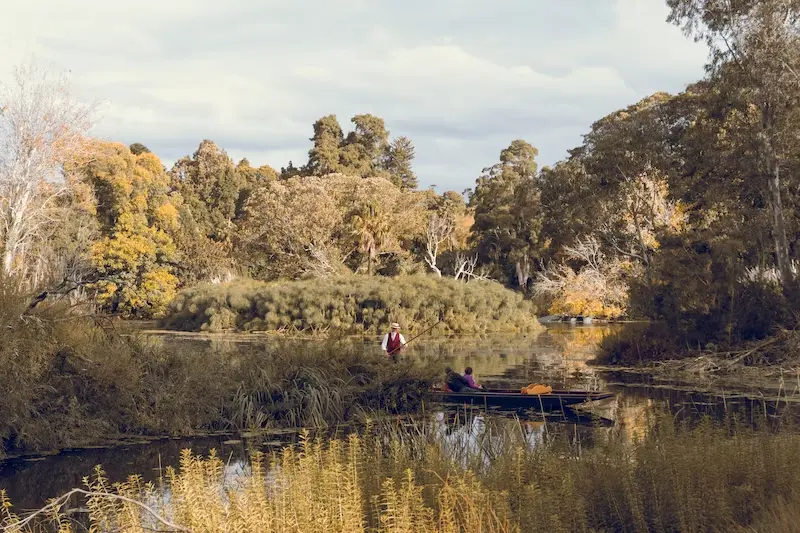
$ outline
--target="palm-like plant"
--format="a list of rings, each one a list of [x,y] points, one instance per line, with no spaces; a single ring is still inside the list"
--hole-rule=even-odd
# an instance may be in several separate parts
[[[359,207],[351,218],[352,234],[356,240],[359,251],[367,256],[369,276],[373,274],[373,267],[377,259],[378,251],[387,243],[391,230],[389,218],[375,203],[371,202]]]

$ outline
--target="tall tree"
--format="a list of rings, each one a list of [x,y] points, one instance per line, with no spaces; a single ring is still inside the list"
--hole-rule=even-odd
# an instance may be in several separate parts
[[[683,27],[685,32],[698,40],[706,40],[711,50],[710,72],[720,85],[727,87],[735,105],[736,101],[757,111],[757,115],[745,123],[750,127],[750,135],[755,139],[759,180],[772,211],[772,232],[775,260],[785,289],[793,279],[782,195],[785,189],[783,171],[787,166],[787,160],[796,150],[793,132],[797,130],[800,105],[800,14],[800,0],[754,0],[733,2],[729,0],[666,0],[671,11],[668,20]]]
[[[501,151],[499,163],[485,169],[476,182],[476,186],[469,203],[474,212],[471,241],[476,248],[482,263],[492,265],[524,289],[531,277],[534,260],[540,251],[539,236],[541,225],[541,196],[536,179],[537,165],[535,159],[539,150],[523,140],[515,140],[506,148]]]
[[[363,177],[380,176],[385,176],[385,158],[389,144],[389,133],[386,129],[384,119],[370,114],[360,114],[353,117],[351,121],[354,125],[354,130],[347,135],[341,153],[342,172],[346,174]]]
[[[42,67],[34,64],[28,64],[15,69],[12,84],[1,88],[0,97],[0,242],[2,246],[2,269],[5,274],[24,275],[26,253],[40,237],[44,226],[52,220],[51,215],[57,198],[64,190],[62,179],[64,162],[82,149],[84,135],[90,126],[90,109],[76,100],[72,94],[66,77],[54,76]]]
[[[389,178],[392,182],[403,190],[416,189],[418,185],[417,178],[412,168],[412,163],[415,157],[415,149],[411,140],[403,135],[394,139],[390,144],[387,149],[385,168],[389,174]]]
[[[210,140],[203,140],[191,157],[185,157],[177,161],[170,172],[173,186],[182,196],[185,207],[191,211],[193,218],[205,235],[214,240],[221,242],[229,240],[234,230],[233,220],[236,214],[236,207],[242,187],[242,182],[233,162],[226,152]]]
[[[307,166],[307,171],[310,175],[321,176],[341,171],[341,152],[344,136],[336,115],[331,114],[321,118],[314,123],[314,134],[311,139],[313,146],[309,153],[309,160]]]
[[[259,167],[252,167],[247,159],[243,158],[236,166],[236,171],[240,188],[238,197],[236,202],[235,219],[238,221],[243,214],[243,209],[249,198],[256,189],[278,179],[278,172],[268,165],[263,165]]]
[[[103,237],[94,244],[92,251],[93,262],[102,279],[97,283],[100,301],[112,311],[136,316],[159,316],[175,295],[178,280],[173,273],[172,263],[175,259],[175,246],[170,234],[180,224],[174,196],[170,191],[169,180],[160,161],[153,153],[143,153],[136,156],[123,144],[96,142],[93,147],[93,156],[82,168],[84,179],[94,188]]]

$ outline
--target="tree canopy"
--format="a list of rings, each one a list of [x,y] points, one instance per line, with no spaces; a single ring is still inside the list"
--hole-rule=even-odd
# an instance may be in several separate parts
[[[367,113],[352,115],[347,132],[333,113],[311,123],[307,160],[272,166],[233,161],[224,148],[207,139],[166,171],[156,155],[141,143],[125,145],[86,139],[83,109],[70,103],[59,116],[66,136],[51,146],[54,157],[39,165],[18,190],[10,179],[13,160],[0,167],[0,217],[6,272],[15,271],[33,287],[64,278],[78,282],[85,297],[92,291],[107,310],[133,315],[157,315],[180,288],[242,276],[267,281],[352,275],[381,276],[422,273],[464,281],[491,279],[520,291],[544,312],[658,318],[684,330],[705,331],[703,339],[759,336],[779,322],[756,320],[744,302],[761,302],[770,317],[798,304],[797,259],[800,232],[800,141],[796,132],[800,107],[800,1],[772,0],[667,0],[669,19],[693,38],[707,41],[711,51],[707,74],[676,95],[659,91],[592,122],[579,144],[560,161],[540,169],[534,139],[512,139],[484,169],[475,169],[475,184],[465,197],[453,191],[418,190],[414,143],[404,135],[392,136],[383,117]],[[53,189],[41,176],[43,169],[63,169],[63,187]],[[27,214],[14,226],[13,198],[29,199]],[[24,109],[32,96],[20,93],[6,109]],[[60,109],[48,98],[54,91],[39,91],[39,107]],[[50,227],[47,220],[64,221]]]

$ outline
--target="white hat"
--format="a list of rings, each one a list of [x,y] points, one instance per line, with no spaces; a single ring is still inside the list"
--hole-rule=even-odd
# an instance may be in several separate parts
[[[394,329],[400,329],[400,324],[395,322],[391,324],[391,328]]]

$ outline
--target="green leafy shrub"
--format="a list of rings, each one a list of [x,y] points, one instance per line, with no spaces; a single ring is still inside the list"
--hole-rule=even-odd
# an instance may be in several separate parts
[[[536,318],[532,304],[519,294],[493,282],[481,281],[466,284],[455,280],[422,275],[389,278],[352,275],[337,278],[267,283],[243,279],[223,284],[204,284],[182,291],[173,302],[162,324],[167,327],[184,330],[217,331],[234,327],[240,330],[288,330],[309,332],[335,330],[351,333],[378,333],[387,329],[391,322],[400,322],[404,328],[413,332],[442,321],[438,333],[463,334],[534,332],[543,329]]]

